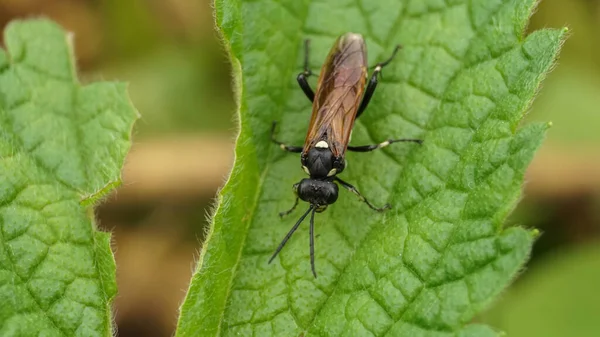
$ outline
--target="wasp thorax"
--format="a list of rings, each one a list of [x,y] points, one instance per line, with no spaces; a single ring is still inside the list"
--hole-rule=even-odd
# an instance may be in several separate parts
[[[313,205],[322,207],[334,203],[338,197],[338,185],[330,181],[326,180],[306,179],[307,178],[300,180],[297,190],[298,197],[303,200]]]
[[[331,150],[327,147],[315,147],[309,150],[305,158],[303,158],[303,166],[306,166],[310,174],[311,178],[324,178],[328,176],[328,175],[334,167],[335,158]]]
[[[337,158],[335,157],[325,141],[319,141],[316,146],[310,149],[302,160],[302,164],[305,169],[311,178],[319,179],[333,176],[342,172],[345,166],[343,158]]]

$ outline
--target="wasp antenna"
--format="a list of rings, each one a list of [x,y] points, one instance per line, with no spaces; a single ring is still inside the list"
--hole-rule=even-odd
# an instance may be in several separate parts
[[[302,222],[313,209],[316,209],[311,205],[308,210],[304,213],[284,238],[268,262],[270,264],[275,258],[279,253],[285,245],[289,239],[297,229]]]
[[[393,60],[397,53],[401,48],[401,46],[399,45],[397,45],[394,50],[391,56],[385,61],[380,63],[379,66],[382,67],[386,66],[388,64]]]
[[[311,269],[313,274],[316,279],[317,275],[315,267],[314,248],[314,217],[316,209],[316,206],[312,211],[311,215],[309,231],[310,233],[310,251]]]
[[[388,59],[382,62],[378,63],[374,66],[370,67],[372,69],[379,69],[380,72],[382,70],[380,69],[386,66],[393,60],[400,49],[402,49],[402,46],[397,44],[392,53],[392,54]]]

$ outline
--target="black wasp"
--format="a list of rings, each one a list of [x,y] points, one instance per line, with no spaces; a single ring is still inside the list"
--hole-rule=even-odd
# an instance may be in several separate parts
[[[338,184],[355,194],[373,210],[380,212],[390,208],[389,204],[379,208],[372,205],[355,187],[336,176],[343,171],[345,166],[345,151],[366,152],[375,150],[396,142],[408,142],[423,143],[418,139],[391,139],[375,145],[355,146],[348,145],[354,122],[364,111],[368,105],[376,88],[381,70],[393,59],[400,47],[396,47],[391,57],[387,60],[377,64],[367,85],[367,53],[364,39],[360,34],[346,33],[338,38],[329,53],[320,73],[316,95],[306,81],[312,73],[308,66],[308,39],[305,43],[305,52],[304,71],[298,75],[297,80],[305,95],[313,102],[312,113],[304,146],[290,146],[276,140],[274,135],[276,123],[273,123],[271,134],[272,141],[278,144],[285,151],[300,153],[302,168],[311,177],[303,179],[293,187],[297,197],[293,208],[279,215],[286,215],[293,211],[298,203],[298,199],[308,202],[310,206],[284,238],[269,261],[270,264],[310,212],[310,248],[311,268],[314,276],[317,277],[314,260],[314,212],[321,212],[338,199]]]

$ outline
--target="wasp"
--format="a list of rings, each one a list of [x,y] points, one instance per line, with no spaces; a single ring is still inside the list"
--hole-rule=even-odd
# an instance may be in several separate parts
[[[292,209],[279,214],[284,216],[292,212],[298,204],[299,199],[309,203],[309,207],[287,234],[279,245],[269,261],[271,263],[303,221],[310,213],[310,257],[312,274],[317,277],[314,255],[314,221],[315,213],[323,212],[328,206],[336,202],[339,189],[338,184],[358,196],[360,200],[373,210],[381,212],[391,207],[388,203],[382,207],[375,207],[352,185],[339,178],[346,165],[345,154],[346,150],[358,152],[367,152],[382,148],[396,142],[407,142],[422,143],[421,139],[390,139],[374,145],[354,146],[348,145],[355,120],[365,111],[376,89],[381,70],[392,61],[400,48],[399,44],[388,59],[375,65],[372,75],[368,79],[367,52],[365,41],[360,34],[346,33],[338,38],[331,49],[320,72],[315,94],[307,81],[312,74],[308,64],[309,54],[309,40],[305,40],[304,71],[297,76],[297,82],[304,93],[313,104],[310,122],[303,146],[291,146],[277,140],[275,136],[276,122],[272,123],[271,140],[283,150],[294,153],[301,153],[301,168],[310,176],[293,185],[296,199]]]

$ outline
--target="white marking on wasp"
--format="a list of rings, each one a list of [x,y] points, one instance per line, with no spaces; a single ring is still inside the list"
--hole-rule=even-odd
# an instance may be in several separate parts
[[[302,166],[302,167],[306,174],[310,175],[310,171],[309,170],[306,166]]]
[[[378,148],[382,148],[387,146],[390,145],[390,141],[385,141],[381,143],[378,146]]]
[[[382,66],[380,65],[378,65],[376,66],[374,71],[376,72],[380,72],[382,70]]]
[[[284,144],[280,144],[280,148],[283,150],[286,150],[286,146]]]
[[[325,148],[325,149],[329,148],[329,146],[326,141],[320,140],[322,141],[317,142],[315,146],[317,148]]]
[[[337,170],[338,169],[335,168],[331,169],[327,175],[329,177],[330,177],[336,174]]]

